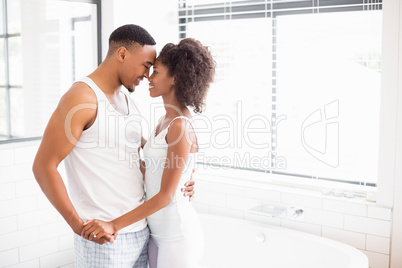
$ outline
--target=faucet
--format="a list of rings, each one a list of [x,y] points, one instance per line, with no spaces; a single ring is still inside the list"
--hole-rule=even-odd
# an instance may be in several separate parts
[[[291,219],[296,219],[302,216],[304,212],[305,211],[301,208],[294,207],[290,207],[289,210],[288,217],[293,218]]]

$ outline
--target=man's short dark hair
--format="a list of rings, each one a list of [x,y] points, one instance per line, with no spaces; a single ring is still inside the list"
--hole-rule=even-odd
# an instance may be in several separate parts
[[[143,28],[140,26],[132,24],[128,24],[119,27],[112,32],[109,38],[109,53],[115,51],[119,47],[123,46],[129,49],[134,45],[138,44],[142,47],[145,45],[155,45],[156,43],[152,36]]]

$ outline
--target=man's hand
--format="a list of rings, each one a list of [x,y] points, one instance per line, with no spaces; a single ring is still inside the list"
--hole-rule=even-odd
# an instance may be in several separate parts
[[[185,187],[180,189],[182,190],[180,191],[184,192],[183,196],[189,196],[189,201],[191,202],[194,197],[195,191],[194,192],[194,187],[195,183],[193,179],[193,176],[195,172],[195,169],[193,169],[192,172],[189,182],[188,180],[184,185]]]
[[[93,238],[89,241],[92,241],[101,245],[106,243],[108,242],[113,243],[116,237],[116,235],[110,235],[108,234],[98,238],[96,237],[91,237]],[[79,220],[72,224],[72,226],[71,226],[74,232],[75,233],[81,236],[84,231],[84,223],[80,218]]]
[[[93,241],[99,243],[96,241],[102,242],[104,239],[107,242],[113,243],[115,238],[116,238],[117,232],[113,222],[107,222],[100,220],[89,220],[84,223],[84,226],[81,232],[81,236],[84,238],[88,240]]]

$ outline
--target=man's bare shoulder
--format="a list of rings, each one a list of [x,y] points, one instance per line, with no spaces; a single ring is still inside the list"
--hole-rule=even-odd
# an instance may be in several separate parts
[[[63,96],[61,99],[61,103],[69,103],[74,105],[86,103],[91,103],[96,104],[97,102],[97,98],[95,93],[86,83],[80,82],[75,82],[70,88]]]
[[[95,92],[86,84],[82,82],[75,82],[70,88],[62,97],[55,111],[62,117],[59,118],[64,118],[69,115],[74,114],[74,118],[78,119],[84,127],[92,122],[96,115],[97,111],[97,98]]]

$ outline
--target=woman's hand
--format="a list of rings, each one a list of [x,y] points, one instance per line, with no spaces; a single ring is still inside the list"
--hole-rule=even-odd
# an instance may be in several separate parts
[[[181,188],[181,192],[182,191],[184,196],[189,196],[189,201],[191,202],[194,197],[195,191],[194,192],[194,187],[195,183],[193,179],[193,176],[195,172],[195,169],[193,169],[192,172],[190,179],[190,180],[185,183],[184,188]]]
[[[117,231],[113,222],[113,221],[109,222],[103,221],[94,219],[96,220],[89,220],[84,223],[84,228],[82,229],[81,236],[86,239],[91,241],[98,240],[104,237],[108,237],[109,242],[113,243],[115,238],[116,238],[117,232]]]

